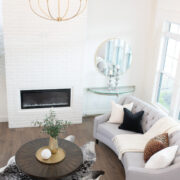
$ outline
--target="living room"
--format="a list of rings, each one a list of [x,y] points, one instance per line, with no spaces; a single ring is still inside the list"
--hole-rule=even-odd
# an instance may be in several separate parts
[[[147,180],[154,179],[177,180],[179,176],[180,164],[179,160],[180,150],[180,128],[179,124],[180,116],[180,16],[180,2],[176,0],[108,0],[34,0],[22,1],[0,0],[0,180],[43,179],[70,179],[86,180],[90,179],[115,180]]]

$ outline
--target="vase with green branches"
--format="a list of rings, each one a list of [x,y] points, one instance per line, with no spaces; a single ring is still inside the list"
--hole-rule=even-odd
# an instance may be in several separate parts
[[[48,134],[50,136],[49,143],[49,148],[54,155],[58,150],[58,137],[60,133],[64,133],[66,129],[71,123],[67,121],[59,120],[56,118],[56,114],[55,111],[51,110],[50,110],[48,114],[46,114],[45,119],[44,117],[43,121],[34,121],[33,123],[34,125],[42,128],[42,132]]]

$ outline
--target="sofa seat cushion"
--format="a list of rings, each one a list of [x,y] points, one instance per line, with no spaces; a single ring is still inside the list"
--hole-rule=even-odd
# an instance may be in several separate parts
[[[145,166],[144,160],[143,157],[143,153],[132,152],[128,152],[124,154],[122,158],[122,162],[126,171],[131,170],[129,169],[137,167],[140,168],[144,168]]]
[[[110,140],[117,135],[122,134],[135,134],[135,132],[124,130],[118,129],[119,125],[120,124],[114,124],[106,122],[105,123],[99,124],[97,129],[98,133],[99,133],[110,139]]]
[[[143,158],[144,154],[142,153],[132,152],[128,152],[124,154],[122,158],[122,162],[126,171],[127,171],[132,168],[143,168],[145,167],[144,156]],[[170,146],[179,145],[178,151],[177,151],[175,159],[173,163],[174,164],[180,163],[180,131],[177,131],[175,132],[170,135],[169,136],[169,144]]]

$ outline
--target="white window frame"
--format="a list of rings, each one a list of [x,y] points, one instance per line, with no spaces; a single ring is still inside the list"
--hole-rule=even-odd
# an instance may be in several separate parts
[[[163,69],[165,61],[167,46],[166,42],[164,42],[161,46],[159,56],[159,63],[156,74],[155,84],[153,96],[153,104],[156,106],[161,109],[169,115],[176,119],[178,119],[180,110],[180,71],[180,56],[179,54],[177,67],[176,69],[176,73],[175,77],[173,77],[170,75],[164,72]],[[170,110],[169,111],[159,103],[157,102],[160,85],[160,80],[161,74],[165,75],[174,80],[173,86],[173,90],[171,100]],[[177,41],[180,41],[180,34],[174,34],[170,32],[166,31],[161,33],[161,39],[166,39],[166,41],[169,39],[173,39]],[[173,23],[175,22],[166,22],[168,21],[164,22],[167,24]],[[162,41],[161,42],[162,44]]]

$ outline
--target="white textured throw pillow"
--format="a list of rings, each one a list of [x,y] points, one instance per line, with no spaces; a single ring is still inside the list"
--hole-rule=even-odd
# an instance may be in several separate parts
[[[113,100],[112,103],[112,109],[110,118],[108,122],[111,123],[116,123],[121,124],[123,123],[124,115],[124,111],[123,109],[125,108],[129,110],[130,111],[132,110],[133,104],[133,103],[128,104],[124,105],[116,104]]]
[[[152,156],[151,157],[147,162],[145,165],[145,168],[152,169],[157,169],[164,168],[170,165],[173,161],[175,157],[176,153],[178,149],[178,146],[176,145],[174,146],[168,147],[160,151],[159,151]]]

